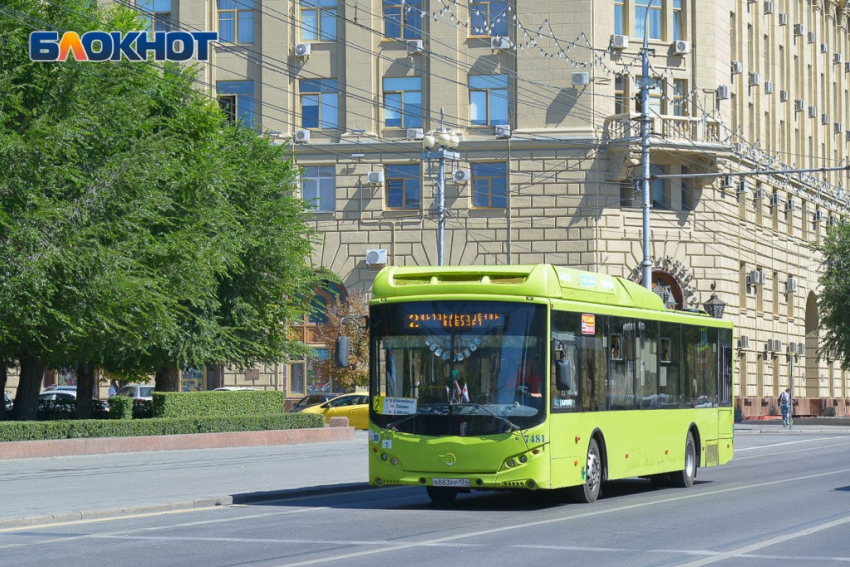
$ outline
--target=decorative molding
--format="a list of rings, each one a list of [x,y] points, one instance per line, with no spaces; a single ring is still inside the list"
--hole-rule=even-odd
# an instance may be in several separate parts
[[[670,256],[657,257],[651,256],[653,264],[653,276],[660,274],[668,276],[660,279],[665,280],[669,278],[675,285],[662,285],[658,291],[653,290],[664,299],[667,296],[672,295],[674,299],[679,294],[684,308],[697,308],[699,301],[697,295],[697,290],[694,284],[694,275],[686,265]],[[641,266],[637,265],[632,271],[627,279],[636,283],[641,281],[642,273]],[[665,299],[665,304],[669,303]]]

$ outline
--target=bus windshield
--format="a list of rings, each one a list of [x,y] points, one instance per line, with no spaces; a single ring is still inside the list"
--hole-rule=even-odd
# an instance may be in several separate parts
[[[545,417],[546,400],[547,306],[522,303],[490,301],[423,301],[376,305],[371,308],[371,348],[370,391],[374,399],[370,407],[372,421],[378,426],[404,432],[434,436],[499,434],[540,424]]]

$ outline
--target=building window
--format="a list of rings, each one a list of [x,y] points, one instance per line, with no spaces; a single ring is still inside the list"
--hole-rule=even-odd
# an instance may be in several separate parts
[[[217,0],[218,12],[218,23],[219,41],[224,42],[247,44],[254,43],[254,0]]]
[[[614,0],[614,34],[626,34],[625,30],[624,11],[625,13],[624,0]]]
[[[318,212],[333,212],[335,209],[335,166],[306,166],[301,177],[302,191],[302,198],[310,204]]]
[[[504,161],[499,163],[472,163],[473,208],[507,208],[507,165]]]
[[[509,9],[509,3],[501,1],[485,1],[470,2],[469,6],[470,16],[470,27],[472,36],[509,36],[509,23],[511,19],[512,13]]]
[[[306,42],[313,41],[335,41],[337,37],[337,0],[300,0],[301,14],[301,39]]]
[[[478,75],[469,77],[471,125],[499,125],[508,124],[508,75]]]
[[[422,29],[421,6],[420,0],[383,0],[384,33],[387,38],[406,39],[421,39],[422,35],[421,30]]]
[[[615,76],[615,114],[623,114],[628,112],[629,101],[628,100],[626,88],[626,81],[623,75]]]
[[[421,107],[422,103],[421,82],[421,77],[408,77],[404,78],[383,78],[384,105],[385,109],[385,127],[410,128],[422,126]]]
[[[310,128],[333,129],[338,127],[338,84],[336,79],[320,79],[318,80],[300,80],[299,86],[301,105],[301,122],[303,128]]]
[[[146,30],[156,32],[169,32],[172,28],[171,24],[172,0],[136,0],[136,7],[141,13],[140,17]]]
[[[386,165],[386,201],[388,209],[419,209],[421,205],[421,176],[420,165]]]
[[[248,127],[254,127],[254,108],[253,85],[253,81],[219,81],[217,84],[217,95],[220,107],[225,114],[228,120],[233,123],[239,122]]]
[[[648,93],[649,95],[647,113],[651,116],[660,116],[662,113],[662,107],[663,93],[659,79],[652,78]],[[642,108],[640,98],[636,96],[636,108],[637,112],[642,112]],[[638,76],[637,80],[639,86],[643,78]]]
[[[672,30],[673,40],[677,41],[682,39],[684,34],[683,29],[683,23],[682,0],[673,0],[673,11]]]
[[[620,203],[621,207],[630,208],[639,207],[640,203],[635,199],[636,187],[634,180],[625,180],[620,182]]]
[[[672,114],[680,117],[688,115],[687,103],[687,80],[675,79],[673,82]]]
[[[669,209],[666,192],[666,184],[664,179],[651,179],[652,189],[652,207],[658,209]],[[651,165],[651,176],[662,175],[666,173],[666,167],[662,165]]]
[[[646,28],[648,25],[648,39],[661,39],[662,17],[662,2],[654,2],[651,0],[635,0],[635,21],[636,37],[642,40],[647,32]]]
[[[681,208],[685,211],[692,211],[695,207],[695,193],[694,195],[695,185],[693,179],[687,178],[680,179],[681,185]],[[686,175],[691,173],[687,167],[681,166],[681,174]]]

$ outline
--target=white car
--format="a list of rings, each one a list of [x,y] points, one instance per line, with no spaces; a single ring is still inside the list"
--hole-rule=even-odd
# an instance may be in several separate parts
[[[140,385],[136,384],[134,385],[127,385],[122,387],[116,392],[115,396],[121,396],[130,397],[137,400],[152,400],[152,395],[155,390],[155,385]]]

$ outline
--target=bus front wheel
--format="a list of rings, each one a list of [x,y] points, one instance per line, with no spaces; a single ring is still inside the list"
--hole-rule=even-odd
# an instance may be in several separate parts
[[[598,444],[596,439],[591,439],[588,449],[585,476],[585,482],[581,485],[568,488],[571,500],[582,503],[591,503],[595,502],[600,492],[602,477],[602,460]]]
[[[693,434],[689,431],[686,442],[684,468],[680,471],[670,474],[671,483],[674,487],[687,488],[692,486],[696,475],[696,447]]]
[[[452,503],[456,498],[458,493],[457,489],[445,487],[426,486],[426,490],[429,497],[434,504],[443,505]]]

